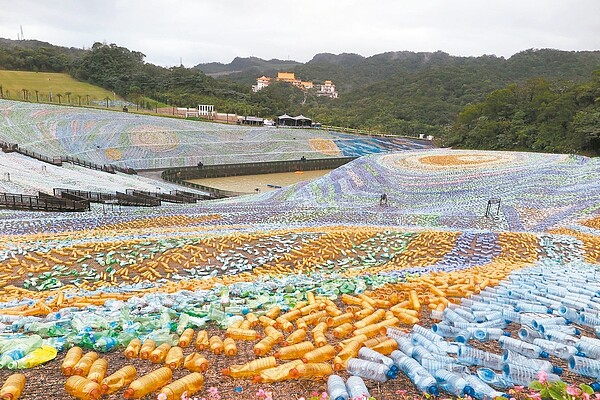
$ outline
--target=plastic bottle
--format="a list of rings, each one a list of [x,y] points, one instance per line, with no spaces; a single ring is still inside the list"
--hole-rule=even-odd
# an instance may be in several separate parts
[[[591,377],[598,379],[600,378],[600,360],[591,359],[586,357],[575,356],[571,356],[568,361],[568,366],[569,370],[578,374]]]
[[[462,397],[463,395],[471,393],[473,390],[469,385],[468,387],[467,381],[460,375],[444,369],[441,369],[434,372],[433,375],[438,383],[438,387],[453,395]]]
[[[423,367],[415,360],[399,351],[392,352],[391,357],[400,370],[406,375],[407,375],[419,391],[427,393],[431,395],[438,396],[439,392],[436,379]]]
[[[334,358],[336,354],[335,348],[331,345],[327,344],[327,345],[317,348],[313,350],[306,352],[302,358],[303,363],[315,363],[322,362],[330,360]]]
[[[571,346],[561,343],[539,338],[533,340],[533,344],[538,346],[549,354],[566,360],[570,357],[578,353],[578,349],[573,346]]]
[[[152,392],[153,392],[167,384],[172,378],[172,370],[168,367],[162,367],[131,382],[131,383],[124,393],[124,397],[127,399],[136,398],[140,398]]]
[[[428,358],[423,358],[420,363],[426,370],[432,374],[436,371],[440,369],[445,369],[449,371],[454,372],[461,374],[468,372],[468,368],[463,365],[455,363],[447,363],[449,362]]]
[[[359,351],[363,344],[358,341],[351,341],[343,347],[341,351],[338,354],[338,356],[344,365],[346,364],[348,360],[354,357],[357,357]]]
[[[350,376],[346,382],[346,386],[350,399],[361,398],[370,398],[369,392],[362,378],[358,376]]]
[[[325,346],[327,344],[327,340],[324,333],[321,331],[314,331],[313,333],[312,331],[313,340],[316,346],[319,347]]]
[[[275,344],[277,344],[277,340],[274,337],[270,336],[266,336],[253,346],[253,350],[255,355],[258,356],[263,356],[267,354],[272,349]]]
[[[293,368],[289,372],[289,377],[292,379],[321,379],[332,374],[333,370],[331,365],[326,363],[319,362],[315,363],[306,363],[300,364]]]
[[[161,344],[161,345],[157,347],[150,353],[149,360],[153,363],[157,364],[158,363],[163,363],[167,354],[171,348],[172,347],[168,342],[167,344],[166,342]]]
[[[203,375],[197,372],[192,372],[186,376],[175,381],[165,386],[161,389],[161,393],[165,395],[167,400],[176,400],[180,399],[183,393],[186,392],[191,395],[199,391],[204,385],[204,379]]]
[[[92,365],[94,361],[99,358],[98,352],[93,351],[85,353],[74,367],[73,374],[81,376],[87,376]]]
[[[274,354],[275,358],[283,360],[291,360],[295,359],[300,358],[307,352],[313,350],[315,347],[312,342],[306,341],[294,345],[282,347]]]
[[[506,378],[501,374],[496,373],[495,371],[489,368],[483,367],[477,369],[477,375],[481,380],[487,384],[490,384],[500,388],[509,388],[515,386],[510,380]]]
[[[208,348],[209,344],[209,340],[207,331],[205,330],[201,330],[199,331],[198,331],[195,343],[195,346],[197,350],[202,351]]]
[[[141,340],[138,338],[133,338],[129,343],[127,347],[124,352],[125,357],[130,359],[137,358],[138,358],[140,352],[141,346]]]
[[[548,330],[544,332],[546,339],[553,341],[562,343],[571,346],[575,346],[579,340],[578,338],[562,331],[556,330]]]
[[[429,329],[417,324],[415,324],[412,329],[412,333],[413,332],[417,333],[427,338],[432,341],[440,341],[444,340],[444,338],[431,329]]]
[[[358,353],[358,358],[383,364],[388,368],[393,369],[397,372],[398,370],[397,366],[394,363],[393,359],[382,354],[372,349],[366,347],[362,347]]]
[[[500,338],[498,337],[505,336],[510,336],[510,333],[503,330],[499,328],[478,328],[473,331],[473,337],[481,342],[485,342],[491,340],[496,340]]]
[[[334,317],[330,317],[326,319],[326,321],[327,325],[331,328],[337,327],[344,324],[353,322],[354,321],[354,317],[353,313],[345,313]]]
[[[384,340],[377,344],[372,346],[365,346],[382,354],[387,355],[392,354],[390,353],[398,348],[398,344],[396,340],[387,338],[389,339]]]
[[[472,390],[467,394],[479,400],[492,400],[504,396],[504,394],[494,389],[488,385],[480,379],[475,375],[466,374],[462,375]]]
[[[533,381],[538,379],[538,371],[525,366],[509,364],[504,364],[503,369],[503,376],[511,381],[514,385],[518,385],[527,386]],[[546,378],[548,382],[555,382],[560,380],[560,376],[550,373],[548,373]]]
[[[478,365],[489,368],[497,370],[501,369],[503,364],[503,360],[502,356],[481,350],[475,348],[470,346],[459,346],[458,355],[458,361],[465,365]]]
[[[528,326],[522,326],[518,331],[518,335],[521,340],[529,343],[533,343],[533,340],[537,338],[543,338],[544,334]]]
[[[275,367],[277,365],[277,361],[274,356],[259,358],[242,365],[230,365],[229,367],[222,370],[223,375],[230,376],[233,378],[246,378],[251,377],[256,375],[256,372],[266,369]]]
[[[244,340],[253,341],[261,338],[261,335],[257,331],[249,329],[231,328],[226,329],[226,336],[238,340]]]
[[[100,359],[95,360],[91,366],[88,374],[87,378],[97,383],[101,383],[105,376],[108,366],[107,360],[103,358],[98,358]]]
[[[224,345],[223,341],[220,336],[216,335],[214,335],[209,338],[209,348],[212,353],[216,355],[222,354],[224,351]]]
[[[83,350],[81,348],[76,346],[69,349],[65,357],[61,366],[61,371],[62,369],[63,374],[69,376],[73,374],[75,365],[79,362],[83,354]]]
[[[253,377],[253,383],[271,383],[275,382],[289,379],[289,371],[294,368],[303,363],[301,360],[293,360],[275,367],[269,368],[259,371],[259,373]]]
[[[333,374],[328,377],[327,383],[327,390],[328,396],[330,400],[348,400],[350,395],[349,394],[344,381],[342,377]]]
[[[306,330],[302,329],[298,329],[293,332],[284,340],[283,345],[287,346],[299,343],[305,340],[307,334]]]
[[[346,369],[350,374],[373,380],[380,382],[384,382],[390,379],[394,379],[397,377],[397,373],[385,365],[383,364],[361,359],[352,358],[347,361]]]
[[[0,389],[0,399],[15,400],[19,398],[21,394],[26,382],[26,378],[24,374],[16,373],[9,376],[4,383]]]
[[[354,330],[354,326],[350,323],[345,323],[336,327],[332,330],[334,337],[338,338],[343,338],[349,336]]]
[[[461,332],[461,329],[451,326],[444,324],[440,323],[438,324],[433,324],[432,327],[433,332],[434,332],[439,335],[446,338],[455,338],[457,334]]]
[[[283,333],[271,326],[265,326],[264,329],[265,335],[269,336],[273,338],[274,338],[276,343],[281,343],[279,342],[283,341],[284,336]]]
[[[537,371],[543,371],[556,374],[561,375],[563,371],[561,367],[553,366],[548,360],[535,359],[531,359],[509,350],[505,350],[502,357],[503,363],[507,363],[517,365],[522,365],[528,367]]]
[[[539,358],[537,357],[548,358],[548,353],[538,346],[517,339],[509,338],[511,337],[502,336],[498,340],[502,348],[514,351],[525,356],[532,358]]]
[[[168,351],[165,357],[164,361],[167,366],[173,370],[180,368],[182,366],[184,359],[183,351],[181,347],[177,346],[172,346]]]
[[[224,354],[227,356],[233,356],[237,355],[237,348],[234,339],[229,337],[230,338],[225,338],[223,341],[224,350]]]
[[[78,375],[74,375],[69,377],[66,381],[65,385],[65,389],[67,393],[79,399],[84,400],[89,400],[99,399],[101,396],[100,385],[96,382],[92,381],[89,379]]]
[[[105,336],[102,337],[98,339],[97,339],[93,346],[93,348],[97,351],[104,352],[108,352],[113,350],[118,346],[118,342],[116,338]]]
[[[55,347],[43,345],[18,360],[12,361],[8,364],[8,368],[12,370],[19,369],[28,369],[44,363],[54,359],[57,355],[57,351]]]
[[[183,332],[180,337],[178,342],[178,346],[182,348],[187,348],[190,344],[193,339],[194,333],[195,333],[193,329],[194,328],[188,328],[183,331]]]
[[[125,386],[129,384],[135,379],[137,372],[134,366],[130,365],[126,365],[112,374],[104,378],[101,383],[100,388],[102,394],[110,394],[115,392],[119,390]]]
[[[154,350],[156,348],[156,344],[154,340],[150,339],[146,339],[142,345],[140,349],[139,356],[140,354],[140,359],[147,360],[149,359],[150,355]]]
[[[455,341],[461,344],[466,344],[470,339],[472,335],[472,333],[471,331],[466,329],[462,329],[456,336]]]
[[[584,341],[583,337],[576,343],[576,348],[587,357],[590,358],[596,359],[600,358],[600,346],[593,342],[585,340]]]
[[[186,369],[192,372],[205,372],[208,368],[208,362],[205,357],[204,357],[198,353],[194,352],[185,357],[183,365]]]

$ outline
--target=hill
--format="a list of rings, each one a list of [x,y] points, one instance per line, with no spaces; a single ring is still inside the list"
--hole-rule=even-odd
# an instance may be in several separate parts
[[[81,105],[98,104],[102,103],[107,96],[112,101],[116,98],[115,94],[110,91],[94,85],[76,80],[67,73],[33,72],[23,71],[12,71],[0,70],[0,92],[5,99],[16,99],[21,100],[25,99],[38,102],[52,102],[56,103]]]

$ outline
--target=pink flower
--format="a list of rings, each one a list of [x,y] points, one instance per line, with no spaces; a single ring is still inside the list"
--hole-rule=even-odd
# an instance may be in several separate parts
[[[543,384],[547,382],[547,377],[548,375],[546,371],[540,370],[537,375],[538,377],[538,381],[542,384]]]
[[[266,397],[265,391],[263,389],[259,389],[256,394],[256,397],[262,398]]]
[[[568,385],[566,389],[566,393],[572,396],[576,396],[579,395],[580,391],[578,388],[572,385]]]
[[[321,399],[323,400],[327,400],[328,398],[327,391],[326,393],[325,391],[321,393]]]
[[[581,394],[583,400],[590,400],[590,395],[587,393],[583,392],[582,395]]]
[[[541,400],[541,394],[538,392],[531,391],[529,395],[528,394],[529,399],[534,400]]]

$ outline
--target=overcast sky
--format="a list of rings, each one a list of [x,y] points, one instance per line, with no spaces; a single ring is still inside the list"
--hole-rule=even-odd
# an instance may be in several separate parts
[[[213,61],[229,63],[235,56],[288,59],[305,62],[318,53],[356,53],[367,56],[390,51],[444,51],[452,55],[475,56],[486,54],[509,57],[515,53],[530,48],[552,48],[564,50],[600,50],[600,0],[279,0],[0,0],[0,37],[16,40],[22,26],[25,39],[35,39],[67,47],[90,48],[94,42],[113,43],[145,54],[147,62],[167,67],[180,64],[180,58],[187,67]]]

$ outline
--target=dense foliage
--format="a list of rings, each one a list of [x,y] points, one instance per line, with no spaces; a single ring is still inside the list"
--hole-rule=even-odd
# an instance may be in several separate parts
[[[214,104],[219,111],[271,117],[285,113],[306,115],[324,124],[404,135],[430,134],[444,139],[445,144],[461,147],[597,153],[598,149],[598,77],[592,73],[600,68],[600,52],[570,52],[546,49],[523,51],[507,59],[495,56],[455,57],[439,51],[434,53],[390,52],[366,58],[355,54],[319,54],[306,64],[291,61],[236,58],[231,64],[209,63],[190,68],[180,67],[165,68],[144,62],[145,55],[113,44],[96,43],[88,50],[69,49],[35,41],[10,41],[2,39],[0,43],[0,68],[21,70],[67,72],[79,79],[108,89],[144,107],[153,108],[159,103],[192,108],[199,104]],[[259,75],[273,76],[281,70],[294,71],[299,78],[317,83],[332,79],[340,92],[340,99],[329,99],[283,84],[274,84],[258,93],[251,93],[250,86]]]

